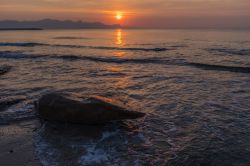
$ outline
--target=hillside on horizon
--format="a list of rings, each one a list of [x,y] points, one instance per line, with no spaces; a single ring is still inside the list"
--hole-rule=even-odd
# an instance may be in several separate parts
[[[43,20],[31,21],[26,21],[8,20],[4,20],[0,21],[0,29],[28,29],[32,28],[49,29],[83,29],[88,28],[99,29],[104,29],[121,28],[121,25],[117,24],[108,25],[101,22],[86,22],[80,21],[64,20],[64,21],[53,19],[41,19]]]

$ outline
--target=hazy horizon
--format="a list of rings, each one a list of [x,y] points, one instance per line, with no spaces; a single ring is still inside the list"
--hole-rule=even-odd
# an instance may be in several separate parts
[[[39,20],[47,18],[61,20],[72,20],[76,21],[79,20],[89,22],[101,22],[107,24],[120,24],[126,27],[155,28],[233,28],[250,28],[250,2],[247,0],[224,0],[220,1],[212,0],[207,1],[201,0],[146,0],[142,2],[127,2],[123,0],[99,1],[99,0],[86,1],[74,0],[69,3],[65,0],[42,0],[38,2],[30,0],[22,0],[21,2],[17,0],[1,0],[0,13],[0,20]],[[121,14],[123,19],[116,19],[117,12]]]

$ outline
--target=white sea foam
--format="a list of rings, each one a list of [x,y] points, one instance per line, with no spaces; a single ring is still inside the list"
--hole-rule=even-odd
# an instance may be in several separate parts
[[[102,141],[113,136],[114,136],[119,133],[120,130],[116,129],[118,130],[112,131],[106,131],[102,133],[102,137],[100,141]]]
[[[80,164],[88,165],[99,164],[106,161],[110,158],[110,154],[109,156],[104,150],[96,148],[96,144],[91,144],[86,146],[85,146],[87,153],[86,151],[86,155],[82,156],[78,162]]]
[[[35,149],[36,154],[38,157],[40,161],[43,166],[49,166],[53,165],[54,166],[58,166],[59,164],[59,162],[57,162],[55,156],[58,156],[56,155],[60,153],[50,145],[47,141],[43,139],[39,133],[36,133],[34,137],[34,143],[36,148]],[[45,125],[43,125],[39,132],[44,132],[44,129]]]
[[[79,164],[90,165],[101,164],[103,162],[107,162],[111,157],[111,155],[106,151],[102,149],[97,147],[98,144],[105,140],[114,136],[119,133],[120,130],[116,129],[118,130],[110,131],[104,131],[101,138],[98,142],[94,143],[91,143],[87,145],[84,145],[84,147],[86,150],[86,154],[79,159]]]

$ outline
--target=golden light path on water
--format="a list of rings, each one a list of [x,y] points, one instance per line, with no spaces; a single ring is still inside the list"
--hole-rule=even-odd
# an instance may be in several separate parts
[[[120,46],[121,45],[123,44],[123,33],[121,29],[118,29],[116,32],[116,44]]]
[[[125,46],[124,45],[125,42],[124,39],[125,32],[121,29],[117,29],[115,32],[115,44],[119,47]],[[126,53],[123,51],[117,51],[115,54],[116,57],[124,57]]]
[[[125,32],[121,29],[117,29],[115,32],[115,43],[118,47],[122,47],[124,44],[125,43],[124,38]],[[119,77],[119,78],[115,84],[116,87],[119,88],[123,88],[127,85],[129,81],[127,76],[123,76]],[[120,66],[116,65],[113,65],[105,69],[107,70],[114,73],[122,73],[125,69]],[[122,51],[116,51],[115,54],[116,57],[120,57],[121,58],[126,56],[126,52]]]

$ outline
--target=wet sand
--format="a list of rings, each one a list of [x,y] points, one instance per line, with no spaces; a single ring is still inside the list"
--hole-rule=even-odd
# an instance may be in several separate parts
[[[33,120],[31,121],[21,122],[9,125],[4,125],[0,126],[0,165],[3,166],[16,166],[17,164],[21,166],[23,165],[28,166],[41,166],[41,164],[38,158],[36,157],[34,148],[33,143],[33,134],[39,125],[39,121]]]

